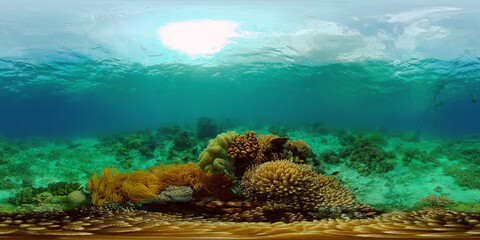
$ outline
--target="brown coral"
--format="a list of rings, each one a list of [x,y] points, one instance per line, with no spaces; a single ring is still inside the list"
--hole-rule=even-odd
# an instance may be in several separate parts
[[[445,195],[437,196],[439,195],[432,194],[427,195],[429,196],[423,197],[421,198],[419,202],[421,205],[425,204],[430,206],[433,207],[443,207],[446,205],[455,203],[455,201],[448,199],[447,199]]]
[[[220,199],[228,199],[233,197],[233,192],[231,191],[233,178],[225,174],[216,174],[202,171],[198,165],[193,163],[179,165],[173,164],[165,166],[159,166],[153,167],[145,171],[142,170],[131,173],[119,173],[116,169],[105,168],[102,172],[102,178],[95,173],[89,181],[87,185],[87,190],[92,191],[92,203],[98,206],[102,206],[108,203],[115,203],[124,204],[128,202],[133,203],[138,203],[156,198],[159,193],[171,185],[182,186],[190,186],[194,191],[194,196],[199,198],[208,196]]]
[[[209,172],[215,173],[215,174],[227,172],[232,175],[235,170],[235,163],[234,159],[228,158],[228,150],[229,144],[234,142],[234,139],[239,135],[235,132],[228,132],[217,135],[216,139],[211,139],[207,148],[203,150],[199,157],[199,165],[202,170]]]
[[[308,144],[302,140],[290,140],[286,142],[285,149],[291,152],[292,152],[293,156],[297,157],[302,160],[305,160],[312,155],[313,152],[312,151]]]
[[[259,135],[257,139],[258,139],[259,149],[258,153],[255,159],[255,162],[260,163],[266,162],[279,159],[280,157],[280,153],[282,153],[284,149],[284,146],[283,146],[288,139],[287,137],[280,137],[276,135],[270,134],[266,135]]]
[[[329,176],[319,175],[308,166],[296,164],[289,160],[276,160],[278,161],[267,162],[252,168],[247,171],[242,179],[241,185],[243,192],[248,198],[264,202],[282,204],[288,208],[308,210],[324,206],[347,205],[351,205],[355,203],[355,199],[352,193],[345,187],[340,184],[336,178]]]
[[[253,161],[257,155],[259,148],[258,140],[256,136],[256,132],[252,131],[250,132],[246,131],[243,135],[238,135],[233,142],[229,144],[228,153],[228,157],[235,160],[235,176],[241,177],[248,166],[253,163]]]

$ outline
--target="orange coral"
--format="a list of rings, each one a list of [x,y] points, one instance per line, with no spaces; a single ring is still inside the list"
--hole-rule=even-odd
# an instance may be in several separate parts
[[[256,136],[256,132],[252,131],[250,132],[246,131],[243,135],[238,135],[233,142],[229,144],[228,153],[228,157],[233,158],[237,160],[244,160],[253,159],[255,158],[258,151],[258,140]]]
[[[128,202],[137,203],[155,198],[161,192],[171,185],[182,186],[190,186],[194,191],[194,196],[199,197],[212,196],[219,199],[228,199],[234,196],[231,190],[233,177],[223,174],[214,174],[210,172],[204,172],[197,164],[191,163],[179,165],[174,164],[153,167],[145,171],[141,170],[130,173],[120,173],[115,169],[105,168],[102,172],[102,177],[98,177],[97,172],[92,176],[87,185],[87,190],[92,191],[92,203],[99,206],[103,206],[107,203],[115,203],[124,204]]]
[[[99,206],[102,206],[109,202],[113,202],[122,204],[128,201],[122,194],[122,186],[123,182],[128,178],[128,174],[123,173],[119,173],[116,169],[112,169],[107,166],[102,172],[102,177],[99,178],[97,172],[93,175],[87,184],[87,190],[93,191],[92,198],[92,203]]]
[[[246,131],[243,135],[238,135],[233,142],[229,144],[228,152],[228,156],[230,159],[234,159],[235,163],[235,176],[240,177],[242,176],[248,166],[253,163],[253,161],[257,155],[259,148],[258,140],[256,136],[256,132],[252,131],[250,132]]]

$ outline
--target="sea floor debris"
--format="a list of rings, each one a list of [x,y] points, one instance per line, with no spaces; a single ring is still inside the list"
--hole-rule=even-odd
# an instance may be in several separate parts
[[[29,213],[25,214],[0,214],[0,238],[11,237],[47,237],[61,236],[106,239],[113,237],[160,239],[211,238],[220,239],[344,239],[346,237],[383,238],[462,238],[480,238],[480,214],[456,212],[439,208],[428,208],[424,210],[400,213],[387,213],[374,218],[347,220],[330,219],[310,221],[299,221],[291,223],[275,222],[226,222],[204,217],[200,215],[165,213],[148,211],[127,207],[102,207],[80,208],[66,211]]]

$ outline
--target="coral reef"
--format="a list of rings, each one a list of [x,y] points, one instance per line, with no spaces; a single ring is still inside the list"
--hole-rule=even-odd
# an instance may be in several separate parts
[[[330,149],[324,149],[319,155],[319,159],[326,163],[332,164],[336,164],[340,163],[340,159],[337,153],[334,151]]]
[[[283,152],[284,146],[284,144],[288,141],[288,137],[280,137],[276,135],[270,134],[266,135],[259,135],[258,137],[259,151],[255,160],[257,163],[261,163],[270,161],[275,160],[280,158],[279,154]]]
[[[193,138],[193,134],[190,132],[184,129],[182,129],[175,134],[173,138],[173,149],[179,151],[183,151],[193,147],[196,143],[195,139]]]
[[[216,173],[221,173],[225,172],[229,174],[233,174],[235,170],[235,163],[233,159],[228,158],[228,149],[230,144],[234,142],[235,138],[239,135],[235,132],[228,132],[217,135],[217,137],[209,141],[209,144],[205,150],[200,154],[199,158],[199,165],[204,171]]]
[[[462,186],[474,189],[480,189],[480,167],[475,164],[465,164],[461,165],[455,164],[451,164],[443,166],[443,173],[454,178],[457,183]]]
[[[216,136],[218,132],[218,127],[216,123],[213,119],[206,117],[200,117],[197,122],[197,136],[199,139],[204,138],[211,138]]]
[[[397,155],[393,152],[387,152],[382,147],[388,143],[381,134],[373,134],[366,137],[359,136],[350,144],[345,146],[341,151],[339,155],[347,160],[345,164],[357,170],[358,173],[365,176],[370,174],[383,173],[393,170],[394,166],[394,160]],[[344,143],[350,143],[352,139],[350,139]]]
[[[278,160],[261,164],[248,170],[243,177],[241,185],[243,194],[247,196],[251,200],[264,202],[278,204],[284,209],[311,210],[320,207],[342,205],[351,205],[355,203],[355,198],[347,188],[342,186],[335,177],[319,175],[308,166],[296,164],[289,160]]]
[[[422,197],[416,205],[422,207],[422,208],[429,207],[444,207],[447,205],[453,204],[455,203],[453,200],[447,199],[448,198],[444,195],[439,196],[434,194],[431,194],[425,197]]]
[[[403,149],[399,149],[400,154],[402,158],[402,162],[405,164],[409,164],[414,160],[421,161],[419,162],[426,163],[435,163],[437,159],[434,152],[428,153],[424,150],[422,150],[415,148],[401,148]]]
[[[19,206],[23,204],[29,204],[37,202],[36,196],[41,193],[48,193],[54,196],[68,195],[71,192],[84,189],[83,188],[80,183],[60,182],[49,183],[47,187],[34,188],[30,187],[24,188],[17,192],[14,197],[10,197],[7,201],[12,204]]]
[[[242,176],[248,166],[252,164],[257,155],[259,148],[258,140],[256,136],[256,132],[251,131],[251,132],[246,131],[244,134],[236,136],[236,137],[232,143],[229,143],[228,152],[228,157],[231,159],[235,159],[235,176],[240,177]]]
[[[198,165],[193,163],[178,165],[172,164],[167,166],[163,165],[150,168],[146,171],[141,170],[130,173],[120,173],[116,169],[106,168],[103,170],[100,177],[95,173],[87,184],[87,190],[92,191],[92,204],[99,206],[103,206],[109,203],[116,203],[120,204],[133,203],[137,203],[154,200],[160,192],[166,189],[171,185],[182,186],[190,186],[194,191],[194,196],[200,198],[207,196],[214,197],[220,199],[227,199],[233,197],[232,186],[232,178],[224,174],[216,174],[202,171]]]

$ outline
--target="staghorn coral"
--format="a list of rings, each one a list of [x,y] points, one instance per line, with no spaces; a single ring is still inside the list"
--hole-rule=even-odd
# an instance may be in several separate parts
[[[159,193],[171,185],[182,186],[190,186],[194,191],[194,196],[201,198],[207,196],[223,199],[231,198],[234,194],[231,190],[232,184],[232,177],[222,174],[216,174],[202,171],[199,166],[193,163],[179,165],[173,164],[165,166],[164,165],[153,167],[145,171],[141,170],[130,173],[119,173],[116,169],[105,168],[102,172],[102,177],[98,177],[97,173],[94,174],[87,184],[87,190],[92,191],[92,204],[99,206],[103,206],[109,203],[116,203],[120,204],[133,203],[138,203],[155,199]]]
[[[351,205],[355,203],[355,199],[352,193],[345,187],[341,185],[335,177],[329,176],[319,175],[308,166],[296,164],[288,160],[276,160],[278,161],[267,162],[248,169],[242,179],[241,186],[244,195],[250,199],[263,202],[282,204],[284,208],[309,210],[324,206],[347,205]]]
[[[233,142],[229,144],[228,153],[228,157],[231,159],[235,159],[235,176],[241,177],[248,166],[253,163],[254,160],[257,155],[259,147],[258,140],[256,136],[256,132],[252,131],[250,132],[246,131],[243,135],[238,135]]]
[[[209,172],[215,173],[215,174],[227,172],[232,175],[235,170],[235,163],[234,159],[228,158],[228,152],[229,144],[234,142],[234,139],[239,135],[235,132],[220,133],[215,139],[211,139],[207,148],[203,150],[199,157],[199,165],[204,171]]]

